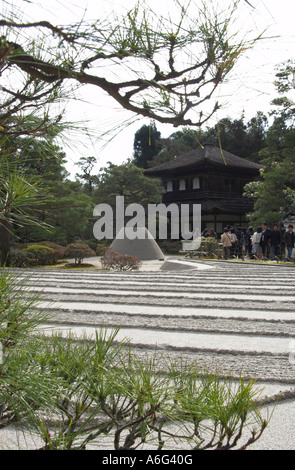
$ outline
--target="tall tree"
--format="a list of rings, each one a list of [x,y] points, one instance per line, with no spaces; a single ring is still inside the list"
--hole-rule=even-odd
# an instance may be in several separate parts
[[[148,165],[150,167],[156,166],[171,160],[178,156],[179,156],[196,148],[205,140],[205,133],[200,129],[194,129],[186,127],[179,131],[172,133],[169,137],[161,139],[160,150],[157,155],[155,155]]]
[[[219,122],[213,127],[208,129],[206,138],[211,142],[236,155],[248,159],[258,161],[259,159],[259,151],[265,146],[265,142],[268,123],[267,117],[261,112],[257,112],[255,116],[246,123],[243,115],[238,119],[234,119],[227,117],[219,120]]]
[[[162,134],[157,130],[156,125],[153,120],[149,125],[143,125],[135,134],[133,147],[134,151],[133,156],[135,164],[139,167],[144,168],[148,168],[149,164],[154,156],[158,154],[161,147],[160,139]]]
[[[133,203],[141,204],[145,209],[149,203],[157,203],[161,202],[161,197],[162,187],[159,180],[144,176],[143,170],[129,161],[120,165],[115,165],[109,162],[108,167],[103,168],[99,176],[99,182],[97,190],[94,193],[94,199],[98,205],[98,203],[104,203],[108,204],[113,208],[115,208],[116,202],[116,196],[124,196],[125,207],[126,206]]]
[[[289,59],[288,61],[278,64],[275,83],[277,90],[279,96],[271,102],[276,106],[275,111],[274,109],[273,114],[277,117],[283,118],[287,122],[291,123],[293,121],[294,123],[295,111],[295,103],[293,97],[293,91],[295,87],[295,59]]]
[[[77,172],[76,177],[84,183],[84,186],[85,192],[91,196],[92,195],[95,184],[97,184],[98,180],[96,175],[92,174],[93,169],[96,163],[97,163],[97,159],[92,156],[88,156],[90,157],[80,157],[79,161],[75,164],[80,167],[82,173],[78,173]]]
[[[271,224],[280,222],[294,210],[295,196],[295,128],[294,124],[295,104],[289,97],[289,92],[294,86],[293,82],[294,70],[292,61],[279,65],[279,71],[276,75],[276,84],[279,95],[272,103],[278,107],[273,111],[274,119],[272,126],[268,129],[265,148],[260,151],[259,155],[264,166],[261,182],[250,184],[245,187],[245,192],[247,196],[251,196],[254,200],[254,211],[250,215],[251,221],[256,223],[266,220]]]

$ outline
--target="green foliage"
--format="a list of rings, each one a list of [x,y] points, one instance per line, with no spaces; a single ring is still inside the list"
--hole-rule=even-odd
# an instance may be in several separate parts
[[[133,203],[141,204],[144,208],[150,203],[157,203],[161,202],[161,195],[162,189],[161,182],[157,179],[149,178],[143,175],[143,169],[139,168],[131,162],[127,162],[120,165],[115,165],[110,162],[108,167],[104,168],[99,176],[99,182],[98,187],[93,196],[96,203],[106,203],[115,209],[116,203],[116,196],[124,196],[125,207],[126,206]]]
[[[243,115],[240,119],[234,120],[228,117],[219,120],[218,124],[207,130],[207,134],[206,138],[211,142],[229,152],[246,159],[259,162],[259,152],[264,148],[268,127],[268,118],[259,110],[254,117],[247,122],[246,123]]]
[[[160,148],[160,141],[161,133],[157,130],[156,125],[153,120],[150,125],[143,125],[135,134],[133,148],[134,151],[133,156],[135,165],[142,168],[148,168],[149,164],[153,157],[159,153]]]
[[[173,133],[167,138],[161,138],[161,139],[158,145],[160,149],[158,153],[148,162],[148,166],[151,167],[156,166],[171,160],[176,157],[186,153],[196,148],[201,145],[201,142],[206,142],[206,133],[202,130],[197,130],[187,127],[182,130]]]
[[[42,265],[50,265],[55,264],[58,260],[63,258],[64,256],[65,247],[63,247],[55,243],[46,241],[39,245],[36,244],[27,246],[20,248],[16,248],[12,249],[10,257],[10,262],[11,266],[18,267],[24,267]]]
[[[28,255],[30,260],[38,265],[52,264],[54,260],[54,249],[46,246],[38,245],[30,245],[29,247],[25,249],[25,251]]]
[[[97,163],[97,159],[94,157],[88,156],[90,157],[81,157],[76,165],[80,167],[82,172],[82,173],[76,175],[77,178],[82,181],[84,185],[84,189],[85,193],[91,196],[93,192],[94,187],[97,183],[99,178],[95,175],[91,174],[94,167],[95,163]]]
[[[266,142],[267,146],[260,152],[261,162],[264,166],[261,176],[261,181],[257,183],[249,183],[245,188],[245,194],[254,199],[254,211],[249,215],[251,224],[260,225],[263,220],[266,220],[270,225],[281,222],[286,216],[292,212],[295,200],[295,155],[294,151],[295,145],[295,131],[292,126],[288,126],[286,121],[282,117],[275,119],[268,133]]]
[[[38,244],[42,246],[48,247],[54,250],[54,257],[55,261],[56,261],[63,258],[64,257],[65,247],[54,242],[48,241],[42,241],[42,242]]]
[[[54,250],[54,249],[47,246],[37,245],[31,245],[26,248],[18,250],[12,250],[11,255],[11,265],[17,267],[23,267],[45,265],[50,265],[55,263],[59,257],[59,253]]]
[[[276,87],[279,96],[272,101],[272,104],[278,108],[273,111],[273,113],[277,118],[282,118],[282,120],[292,122],[294,119],[294,101],[293,97],[294,83],[294,66],[295,64],[294,59],[290,59],[280,64],[275,68],[279,71],[276,74],[276,79],[274,83]]]
[[[31,184],[26,177],[25,177],[9,162],[4,158],[0,161],[0,241],[1,257],[0,264],[4,265],[5,263],[9,262],[10,240],[10,236],[14,227],[33,226],[42,226],[45,230],[49,227],[44,221],[40,221],[36,211],[44,204],[44,196],[35,183]]]
[[[31,260],[28,253],[24,250],[19,249],[15,249],[11,251],[10,256],[10,262],[11,266],[16,267],[27,267],[31,265]]]
[[[39,297],[30,292],[28,286],[29,278],[23,279],[7,269],[0,268],[0,341],[2,352],[0,367],[0,429],[20,420],[28,420],[32,423],[38,422],[38,411],[41,407],[49,410],[52,403],[53,389],[57,386],[49,376],[41,370],[39,364],[26,361],[30,349],[29,345],[31,341],[40,346],[40,341],[35,334],[36,328],[42,321],[46,321],[47,317],[43,311],[35,309]]]
[[[74,338],[69,338],[64,348],[56,337],[45,353],[39,353],[43,368],[52,374],[54,378],[63,381],[58,398],[58,415],[54,429],[46,427],[44,422],[39,432],[43,439],[45,449],[83,449],[96,438],[103,445],[105,435],[108,436],[108,449],[111,439],[114,450],[134,450],[150,446],[161,450],[173,442],[173,448],[188,446],[194,450],[203,449],[229,450],[236,447],[245,448],[260,438],[268,422],[263,420],[255,402],[259,395],[254,382],[246,382],[242,377],[236,382],[229,379],[222,380],[217,374],[202,370],[202,374],[195,364],[189,370],[180,366],[171,366],[168,374],[160,374],[157,369],[157,353],[145,360],[139,360],[126,343],[115,343],[117,330],[112,335],[102,332],[96,336],[94,345],[85,341],[79,346],[74,344]]]
[[[167,138],[159,138],[158,143],[158,152],[154,152],[154,157],[147,162],[148,167],[156,166],[166,162],[197,148],[203,144],[209,142],[240,157],[259,162],[261,158],[258,153],[264,148],[268,129],[268,121],[266,116],[261,112],[257,112],[255,117],[246,122],[243,115],[240,119],[233,120],[229,117],[222,118],[215,126],[204,128],[197,130],[187,127],[180,131],[175,132]]]

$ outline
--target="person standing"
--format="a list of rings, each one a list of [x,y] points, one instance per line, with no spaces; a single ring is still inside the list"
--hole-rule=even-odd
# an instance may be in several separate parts
[[[237,254],[237,258],[241,258],[243,257],[243,253],[244,235],[243,228],[238,225],[236,230],[235,233],[235,234],[237,238],[237,251],[236,249]]]
[[[252,238],[254,234],[254,230],[252,226],[249,226],[248,229],[245,234],[245,241],[246,253],[246,257],[251,258],[252,252]]]
[[[223,248],[224,258],[226,261],[228,258],[230,253],[230,249],[232,245],[230,235],[227,228],[224,228],[224,232],[221,236],[221,243],[223,244]]]
[[[278,255],[279,250],[281,242],[281,235],[279,230],[278,229],[278,225],[276,224],[274,224],[273,228],[270,235],[270,239],[271,255],[272,260],[274,260]]]
[[[289,225],[288,227],[288,231],[286,231],[284,238],[286,250],[287,251],[286,256],[286,262],[290,262],[292,257],[292,252],[294,247],[295,241],[295,235],[293,231],[293,225]]]
[[[271,231],[268,227],[267,223],[265,222],[261,223],[262,233],[260,245],[262,249],[262,253],[264,258],[269,258],[270,249],[270,245],[269,243]]]
[[[260,227],[258,227],[252,238],[252,254],[259,259],[261,259],[262,253],[261,242],[262,232],[262,228]]]
[[[229,234],[231,239],[232,246],[231,244],[230,251],[230,257],[233,258],[237,255],[237,246],[238,240],[236,236],[234,228],[232,228],[229,230]]]

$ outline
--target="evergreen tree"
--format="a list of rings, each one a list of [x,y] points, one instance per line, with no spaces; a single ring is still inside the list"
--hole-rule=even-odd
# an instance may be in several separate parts
[[[259,161],[259,152],[265,145],[265,141],[268,124],[268,121],[262,112],[257,112],[256,116],[251,119],[246,123],[244,121],[244,117],[234,120],[228,117],[221,119],[214,127],[207,129],[207,139],[212,143],[237,156],[251,160]]]
[[[270,224],[280,222],[294,210],[295,196],[295,132],[294,121],[295,107],[292,101],[288,96],[288,92],[294,87],[293,80],[294,71],[292,60],[279,66],[279,71],[276,75],[276,84],[279,95],[284,95],[277,98],[271,103],[277,106],[273,113],[274,117],[274,121],[267,134],[265,148],[260,151],[259,156],[264,167],[261,181],[255,184],[246,185],[245,190],[245,195],[253,197],[254,201],[254,211],[250,215],[251,222],[256,223],[266,220]]]
[[[85,193],[91,196],[93,192],[94,186],[98,183],[98,179],[97,176],[92,174],[93,169],[96,163],[97,163],[97,159],[92,156],[88,156],[90,157],[81,157],[76,165],[80,167],[82,172],[82,173],[78,174],[77,172],[76,177],[84,183],[84,189]]]
[[[135,134],[133,148],[134,150],[133,157],[135,165],[141,168],[148,168],[150,161],[158,154],[161,147],[161,133],[157,130],[156,125],[153,120],[149,125],[143,125]]]
[[[205,133],[201,130],[197,130],[189,128],[184,128],[183,130],[173,133],[167,138],[161,139],[161,149],[157,155],[149,162],[149,167],[153,167],[174,159],[174,158],[192,150],[198,147],[203,142],[205,137]]]
[[[94,194],[93,198],[97,204],[102,203],[108,204],[114,208],[116,204],[116,196],[124,196],[125,207],[126,206],[133,203],[141,204],[144,208],[150,203],[157,203],[161,202],[161,195],[162,189],[161,182],[157,179],[155,179],[144,176],[143,169],[138,167],[133,163],[129,161],[120,165],[115,165],[109,162],[108,167],[103,168],[99,176],[99,182],[98,187]]]

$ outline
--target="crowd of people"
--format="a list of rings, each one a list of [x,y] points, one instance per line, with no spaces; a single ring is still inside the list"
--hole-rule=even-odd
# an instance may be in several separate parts
[[[289,225],[286,231],[281,231],[276,223],[270,230],[267,223],[263,222],[256,230],[251,226],[247,229],[239,226],[235,227],[228,225],[224,228],[223,233],[220,240],[223,246],[223,259],[244,258],[263,260],[278,260],[284,258],[286,262],[290,262],[292,258],[292,254],[295,244],[295,234],[293,230],[293,225]],[[212,228],[210,231],[203,232],[201,236],[209,237],[213,237],[217,239],[217,235]]]

